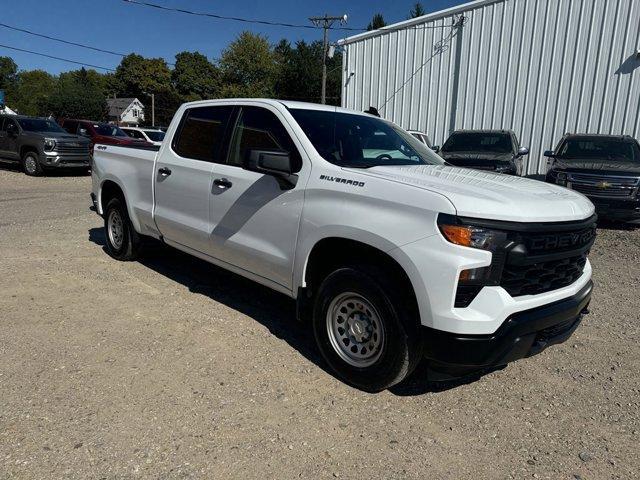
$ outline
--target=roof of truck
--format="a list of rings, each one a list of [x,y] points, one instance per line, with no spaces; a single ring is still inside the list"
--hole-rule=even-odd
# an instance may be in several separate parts
[[[205,106],[214,103],[223,103],[236,102],[240,103],[245,102],[261,102],[276,106],[279,105],[283,105],[289,109],[301,109],[337,112],[340,112],[354,114],[359,114],[369,116],[370,114],[331,105],[325,105],[316,103],[296,101],[262,98],[225,98],[227,99],[204,100],[192,102],[185,104],[187,107],[200,105]]]

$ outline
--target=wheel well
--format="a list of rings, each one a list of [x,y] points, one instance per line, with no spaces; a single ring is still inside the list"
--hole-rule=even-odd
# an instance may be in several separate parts
[[[20,148],[20,158],[22,159],[25,155],[26,153],[31,152],[38,154],[38,149],[32,146],[26,145]]]
[[[299,299],[309,307],[320,285],[325,277],[336,269],[346,265],[372,265],[383,270],[387,275],[387,281],[398,286],[398,290],[405,298],[409,306],[418,311],[417,300],[413,286],[405,271],[397,261],[383,251],[364,243],[344,238],[326,238],[317,243],[313,248],[308,259],[304,278],[306,286],[305,295],[298,295]]]
[[[109,201],[114,198],[120,198],[124,203],[125,199],[124,194],[121,188],[115,182],[107,180],[102,186],[101,193],[100,203],[103,211]]]

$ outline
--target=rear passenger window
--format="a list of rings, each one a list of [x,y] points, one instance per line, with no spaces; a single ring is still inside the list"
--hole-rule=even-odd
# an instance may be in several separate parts
[[[221,162],[220,153],[224,135],[233,110],[232,106],[193,107],[185,112],[180,126],[172,144],[174,151],[181,156],[187,158],[212,162]]]
[[[284,126],[274,113],[266,109],[258,107],[243,107],[237,122],[231,143],[229,158],[229,164],[243,166],[248,157],[251,150],[260,150],[284,152],[288,152],[292,160],[293,172],[299,171],[301,167],[301,158],[296,147]]]
[[[68,133],[72,134],[76,134],[77,130],[78,122],[76,121],[64,121],[63,124],[63,129],[67,131]]]

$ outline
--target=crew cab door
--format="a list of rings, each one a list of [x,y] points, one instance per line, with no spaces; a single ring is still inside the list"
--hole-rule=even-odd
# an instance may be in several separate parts
[[[213,189],[210,197],[211,225],[211,250],[214,257],[291,290],[293,266],[299,224],[304,198],[304,184],[310,168],[308,164],[303,168],[300,145],[287,121],[275,107],[265,106],[241,106],[237,115],[226,164],[213,164]],[[293,185],[280,177],[246,169],[246,162],[252,150],[288,152],[297,175],[297,184]]]
[[[212,166],[224,159],[223,147],[225,136],[233,110],[233,106],[206,106],[187,109],[174,135],[171,145],[167,145],[162,149],[156,162],[154,174],[155,198],[154,220],[158,229],[166,241],[182,245],[203,253],[210,253],[210,235],[213,227],[210,218],[210,200],[212,193]]]
[[[19,133],[18,125],[13,119],[6,117],[0,117],[0,157],[13,160],[20,160],[16,137]],[[9,127],[11,125],[15,132],[12,136],[9,132]]]

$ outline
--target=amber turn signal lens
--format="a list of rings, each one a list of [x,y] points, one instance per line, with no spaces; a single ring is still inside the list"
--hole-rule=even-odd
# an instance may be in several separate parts
[[[466,246],[471,246],[472,242],[472,230],[468,226],[452,225],[441,225],[440,227],[442,232],[447,239],[452,243],[459,245]]]

